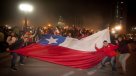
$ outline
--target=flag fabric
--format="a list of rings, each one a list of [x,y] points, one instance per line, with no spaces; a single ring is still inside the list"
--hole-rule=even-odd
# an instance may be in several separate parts
[[[99,63],[105,56],[104,52],[102,51],[96,51],[95,46],[96,44],[98,48],[101,48],[103,45],[103,41],[106,40],[110,43],[110,40],[109,29],[105,29],[90,36],[83,38],[79,40],[74,38],[64,37],[55,35],[47,34],[42,37],[39,41],[40,42],[35,43],[20,49],[14,51],[17,53],[34,58],[45,61],[51,62],[53,63],[62,65],[66,66],[75,67],[73,68],[87,69],[93,67]]]
[[[41,40],[40,39],[39,43],[45,45],[51,44],[49,45],[55,45],[64,47],[80,51],[84,51],[89,52],[96,51],[95,46],[96,44],[98,48],[99,46],[99,48],[103,46],[103,41],[106,40],[110,43],[110,39],[109,30],[107,29],[104,30],[90,36],[83,38],[79,40],[74,38],[66,37],[68,38],[60,36],[59,36],[48,34],[43,36]]]

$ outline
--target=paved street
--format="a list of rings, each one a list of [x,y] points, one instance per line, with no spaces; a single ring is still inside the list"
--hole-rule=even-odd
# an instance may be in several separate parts
[[[120,73],[120,69],[118,66],[118,71],[116,72],[112,72],[110,66],[108,65],[103,69],[99,69],[99,65],[91,69],[85,70],[72,68],[64,66],[51,63],[41,61],[36,59],[28,58],[25,59],[26,64],[22,66],[18,65],[17,64],[18,69],[19,70],[14,72],[12,71],[11,71],[9,67],[10,61],[10,55],[6,53],[1,53],[0,56],[0,76],[125,76],[121,74]],[[134,73],[136,66],[134,62],[134,58],[133,56],[135,56],[136,59],[136,56],[134,55],[133,54],[132,57],[130,57],[128,61],[129,63],[128,62],[128,67],[127,67],[129,71],[128,70],[127,76],[132,76],[136,76],[136,74],[134,75]]]

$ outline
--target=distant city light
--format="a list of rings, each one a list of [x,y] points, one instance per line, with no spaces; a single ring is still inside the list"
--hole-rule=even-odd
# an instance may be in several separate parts
[[[5,27],[8,27],[8,25],[5,25]]]
[[[27,3],[22,3],[24,4],[20,4],[19,7],[20,10],[26,12],[32,12],[33,10],[33,6]]]
[[[111,33],[114,34],[117,32],[114,30],[112,30]]]
[[[13,27],[9,26],[8,25],[8,29],[11,29]]]
[[[136,27],[133,28],[136,30]]]
[[[115,30],[113,27],[111,30]]]
[[[91,32],[94,32],[93,28],[92,30],[91,28]]]
[[[33,33],[31,29],[30,32],[31,33]]]
[[[46,25],[45,27],[42,28],[47,29]]]
[[[49,28],[51,25],[52,24],[48,24]]]
[[[122,5],[124,2],[121,2]]]
[[[115,25],[115,30],[119,31],[120,30],[122,29],[121,25],[117,25],[116,27]]]

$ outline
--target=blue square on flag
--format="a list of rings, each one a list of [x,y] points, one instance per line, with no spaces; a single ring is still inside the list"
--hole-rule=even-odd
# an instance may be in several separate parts
[[[42,38],[41,40],[40,38],[40,41],[38,43],[46,45],[49,44],[54,45],[58,45],[64,42],[66,38],[61,36],[48,34],[46,36],[45,34]]]

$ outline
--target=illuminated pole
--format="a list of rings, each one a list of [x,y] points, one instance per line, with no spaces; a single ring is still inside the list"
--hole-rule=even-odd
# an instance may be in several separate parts
[[[24,25],[27,26],[28,25],[27,22],[28,24],[27,17],[27,13],[31,13],[33,10],[33,6],[31,4],[25,3],[23,3],[19,5],[19,9],[23,12],[25,13],[25,17],[24,21],[25,21]]]
[[[118,24],[119,21],[119,3],[117,1],[116,12],[116,20]]]
[[[25,14],[25,17],[24,22],[25,20],[24,25],[27,26],[28,25],[27,22],[28,24],[27,20],[27,16]]]

